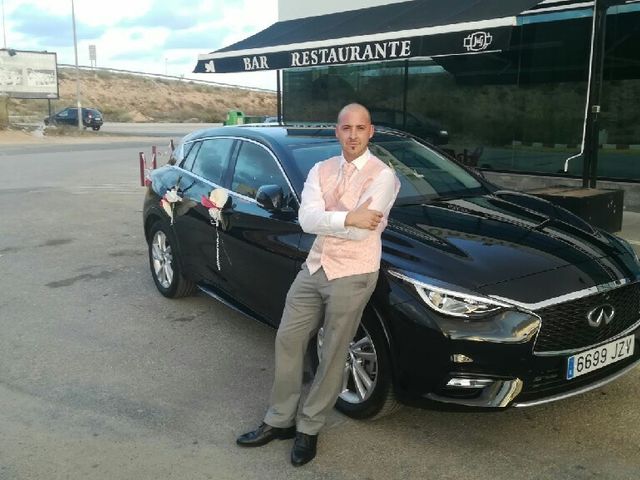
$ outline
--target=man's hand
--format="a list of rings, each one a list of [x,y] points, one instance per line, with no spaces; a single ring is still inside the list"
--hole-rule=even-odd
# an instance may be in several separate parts
[[[359,228],[371,230],[375,230],[382,219],[383,215],[380,211],[367,209],[373,200],[369,198],[361,205],[355,209],[348,212],[345,221],[345,226],[353,226]]]

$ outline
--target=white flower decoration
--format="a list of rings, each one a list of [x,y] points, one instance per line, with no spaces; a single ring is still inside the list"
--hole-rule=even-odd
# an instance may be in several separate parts
[[[178,194],[178,187],[173,187],[168,190],[162,198],[160,204],[163,209],[171,219],[171,225],[173,225],[174,217],[173,211],[175,203],[182,201],[182,197]]]
[[[228,191],[222,188],[217,188],[211,191],[208,198],[203,195],[201,198],[201,202],[204,207],[207,208],[212,219],[212,223],[216,226],[216,255],[217,267],[219,271],[221,270],[220,255],[221,244],[218,229],[221,219],[221,213],[229,198]]]
[[[217,188],[212,190],[208,198],[202,195],[201,204],[207,208],[209,213],[213,220],[217,224],[221,217],[221,211],[227,202],[228,198],[228,190],[221,188]]]

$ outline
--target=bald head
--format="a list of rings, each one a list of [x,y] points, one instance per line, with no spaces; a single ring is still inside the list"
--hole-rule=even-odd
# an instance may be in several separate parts
[[[360,114],[364,115],[367,120],[367,123],[371,124],[371,118],[370,113],[367,108],[362,105],[358,103],[352,103],[343,107],[338,114],[337,123],[340,124],[342,119],[346,114],[353,113]]]
[[[344,106],[338,115],[338,120],[336,128],[336,136],[340,142],[342,147],[343,156],[348,163],[361,155],[367,150],[368,144],[374,133],[374,128],[372,124],[369,111],[362,105],[355,103]]]

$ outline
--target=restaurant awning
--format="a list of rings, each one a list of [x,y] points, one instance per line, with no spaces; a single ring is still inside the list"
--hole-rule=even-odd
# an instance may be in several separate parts
[[[278,22],[256,34],[232,45],[207,54],[200,55],[194,73],[220,73],[268,70],[378,61],[400,60],[409,58],[481,53],[502,50],[509,45],[511,33],[518,14],[538,4],[539,0],[414,0],[399,3]]]

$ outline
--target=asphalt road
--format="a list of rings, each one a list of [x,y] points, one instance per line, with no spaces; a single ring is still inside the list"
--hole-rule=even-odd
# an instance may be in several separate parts
[[[222,126],[222,123],[146,123],[142,122],[134,123],[110,122],[105,122],[99,131],[94,133],[96,137],[107,135],[129,136],[130,137],[137,136],[158,137],[177,140],[183,136],[195,130],[212,127]],[[43,122],[27,122],[25,123],[14,123],[13,126],[20,126],[27,129],[45,128]],[[89,128],[83,130],[90,135],[93,132]],[[66,128],[72,128],[67,126]]]
[[[640,475],[640,370],[600,389],[556,404],[494,413],[451,413],[405,408],[393,416],[374,422],[354,421],[334,412],[319,441],[318,458],[298,470],[288,464],[290,441],[278,441],[258,449],[240,449],[234,443],[236,435],[256,425],[264,412],[272,375],[274,331],[202,295],[172,302],[158,294],[150,277],[141,225],[142,188],[138,186],[137,152],[169,141],[159,136],[159,141],[47,147],[2,147],[0,158],[2,168],[0,226],[0,480],[108,479],[327,479],[550,479],[638,479]]]
[[[143,135],[158,137],[172,137],[176,140],[181,137],[192,131],[204,128],[214,127],[223,125],[220,123],[213,123],[209,124],[203,123],[128,123],[106,122],[103,126],[100,131],[105,134],[112,134],[136,136]]]

